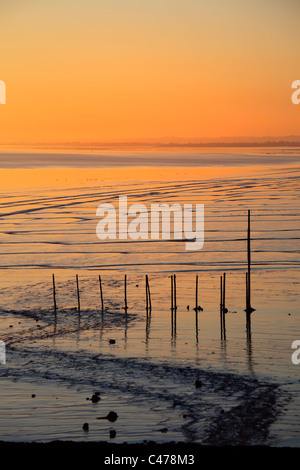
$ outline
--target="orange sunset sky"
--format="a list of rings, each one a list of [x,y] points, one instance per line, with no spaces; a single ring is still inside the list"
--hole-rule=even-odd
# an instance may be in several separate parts
[[[6,82],[8,104],[0,106],[0,144],[17,143],[105,142],[123,140],[173,138],[212,138],[236,136],[282,136],[300,133],[300,107],[291,103],[291,83],[299,78],[300,0],[290,0],[67,0],[0,0],[0,79]]]

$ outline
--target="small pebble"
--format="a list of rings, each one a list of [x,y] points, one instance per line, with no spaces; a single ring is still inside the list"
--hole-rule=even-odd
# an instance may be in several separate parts
[[[84,423],[82,427],[83,430],[85,431],[89,431],[89,424],[88,423]]]
[[[116,342],[116,340],[114,339],[110,339],[109,342],[109,344],[115,344]]]
[[[32,394],[31,397],[34,398],[37,396],[34,394]]]
[[[112,439],[116,437],[116,432],[113,428],[113,430],[110,430],[110,438]]]

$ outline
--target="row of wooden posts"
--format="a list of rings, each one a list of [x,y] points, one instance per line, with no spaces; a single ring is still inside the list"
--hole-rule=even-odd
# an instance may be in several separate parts
[[[174,313],[177,309],[176,275],[171,275],[171,305],[170,310]],[[149,314],[152,309],[152,305],[150,288],[149,279],[148,275],[145,275],[145,291],[146,293],[145,298],[146,310]],[[226,272],[220,278],[220,296],[221,294],[220,307],[222,312],[226,314],[228,310],[225,307],[225,280]],[[194,311],[204,310],[198,303],[198,275],[196,275],[195,303]],[[128,310],[127,295],[127,274],[124,277],[124,310]],[[80,298],[79,279],[76,273],[76,285],[77,299],[78,311],[82,310],[81,309]],[[104,313],[104,305],[102,284],[101,275],[98,276],[99,282],[101,309]],[[53,292],[54,310],[57,311],[56,292],[55,276],[53,273],[52,277],[53,283]]]
[[[251,306],[251,286],[250,282],[251,260],[250,233],[250,210],[248,210],[247,250],[247,258],[248,262],[247,265],[248,269],[246,273],[246,307],[247,319],[254,310]],[[225,334],[225,315],[228,311],[225,305],[226,295],[226,273],[224,272],[220,277],[220,307],[221,329]],[[176,327],[177,294],[176,289],[176,274],[171,274],[171,304],[172,326]],[[146,273],[145,278],[145,292],[146,314],[151,314],[152,307],[150,287],[148,275]],[[196,275],[195,304],[195,313],[204,309],[198,304],[198,275]],[[127,276],[125,273],[124,282],[124,309],[126,313],[128,309],[127,296]],[[55,276],[56,275],[52,274],[54,311],[58,311],[57,310]],[[104,312],[104,305],[102,283],[101,277],[99,274],[99,283],[101,306],[101,311]],[[76,273],[76,280],[77,298],[78,310],[80,313],[80,295],[78,275]]]

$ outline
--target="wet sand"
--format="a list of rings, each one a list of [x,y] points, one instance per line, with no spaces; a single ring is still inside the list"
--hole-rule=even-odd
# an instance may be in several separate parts
[[[298,419],[300,410],[298,368],[291,361],[291,342],[299,337],[299,251],[296,244],[299,237],[299,217],[298,166],[292,162],[269,165],[260,155],[260,165],[237,166],[191,167],[90,169],[38,168],[6,169],[1,205],[2,223],[1,242],[2,250],[1,337],[7,343],[7,365],[1,365],[0,439],[14,441],[50,441],[57,440],[125,442],[194,442],[212,446],[252,445],[299,447]],[[115,202],[119,194],[128,194],[132,202],[200,202],[205,204],[205,245],[201,251],[188,253],[178,241],[99,242],[95,235],[97,205],[102,202]],[[252,297],[256,310],[252,315],[250,336],[245,322],[246,216],[250,207],[253,221],[252,268]],[[227,274],[227,293],[226,338],[220,336],[219,277],[225,270]],[[177,273],[178,303],[176,330],[171,327],[170,306],[170,273]],[[149,275],[153,306],[150,320],[145,314],[144,276]],[[196,273],[200,280],[199,298],[204,311],[199,313],[197,327],[193,310]],[[113,425],[95,418],[113,409],[121,418]],[[104,315],[100,311],[98,273],[102,275],[105,303]],[[128,275],[128,313],[123,310],[124,272]],[[53,313],[52,278],[55,271],[57,285],[57,314]],[[75,274],[80,274],[81,312],[77,310]],[[102,399],[95,406],[87,400],[98,388]],[[82,431],[82,423],[90,422],[89,433]],[[201,390],[195,388],[195,379],[202,380]],[[108,438],[111,429],[116,429],[116,437]],[[114,345],[109,343],[110,337],[116,340]]]

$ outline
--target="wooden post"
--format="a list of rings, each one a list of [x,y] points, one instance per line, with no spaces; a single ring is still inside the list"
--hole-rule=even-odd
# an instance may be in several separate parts
[[[177,302],[176,287],[176,277],[175,273],[173,277],[174,285],[174,308],[176,314],[177,306]]]
[[[148,275],[147,277],[148,289],[149,301],[150,313],[152,309],[151,293],[150,290],[150,286],[148,278]]]
[[[220,312],[222,315],[223,309],[223,284],[222,286],[223,282],[223,278],[221,274],[220,279]]]
[[[196,285],[195,300],[195,310],[197,313],[198,309],[198,275],[196,275]]]
[[[127,276],[125,273],[124,284],[124,300],[125,306],[125,310],[126,312],[128,308],[127,301]]]
[[[246,279],[246,307],[245,311],[250,315],[255,310],[251,305],[251,236],[250,215],[250,210],[248,210],[248,219],[247,240],[247,263],[248,267]]]
[[[57,309],[56,300],[56,293],[55,280],[55,276],[56,275],[52,274],[53,288],[53,294],[54,310],[55,314]]]
[[[103,296],[102,285],[101,276],[99,274],[99,284],[100,292],[101,304],[101,308],[103,314],[104,308]]]
[[[221,339],[223,339],[223,278],[221,274],[220,279],[220,321],[221,335]]]
[[[177,313],[177,300],[176,283],[176,276],[175,273],[173,277],[174,285],[174,309],[173,326],[173,330],[175,337],[176,335],[176,331]]]
[[[223,314],[225,311],[225,297],[226,281],[226,274],[224,271],[223,276],[223,291],[222,306]]]
[[[76,273],[76,280],[77,292],[78,308],[79,313],[80,311],[80,294],[79,287],[78,276]]]
[[[173,315],[174,303],[173,305],[174,300],[173,287],[173,275],[171,275],[171,310]]]
[[[148,289],[147,278],[147,274],[145,277],[145,282],[146,298],[146,311],[148,315]]]
[[[251,307],[251,283],[250,279],[251,261],[251,250],[250,231],[250,210],[248,210],[248,220],[247,239],[247,260],[248,264],[247,283],[247,299],[246,310],[250,311]]]
[[[150,287],[149,282],[148,275],[146,275],[146,308],[147,312],[149,308],[150,312],[151,312],[152,307],[151,300]]]

